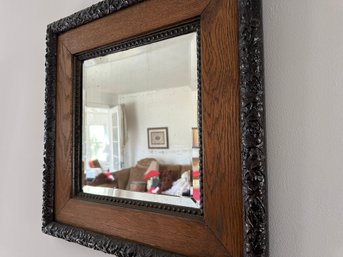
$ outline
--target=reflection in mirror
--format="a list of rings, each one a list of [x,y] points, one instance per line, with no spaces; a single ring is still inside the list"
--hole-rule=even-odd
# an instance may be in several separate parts
[[[82,144],[83,176],[83,192],[93,194],[125,198],[198,208],[200,200],[199,183],[199,146],[197,106],[198,98],[197,67],[198,63],[197,52],[197,36],[195,32],[174,38],[84,61],[83,66],[83,121]]]

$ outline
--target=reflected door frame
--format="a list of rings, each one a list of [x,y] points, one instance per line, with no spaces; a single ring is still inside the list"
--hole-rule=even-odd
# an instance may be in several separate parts
[[[112,171],[118,171],[122,169],[124,165],[123,150],[123,142],[122,142],[124,139],[122,135],[123,135],[123,114],[121,105],[117,105],[109,109],[110,127],[110,133],[111,145],[110,143],[111,153]],[[114,134],[115,136],[115,130],[114,132],[115,127],[117,130],[117,134],[115,138]],[[115,116],[116,118],[116,123],[115,125],[114,118]],[[117,147],[115,147],[115,143],[117,143]],[[115,162],[115,159],[117,159],[117,162]],[[117,140],[114,139],[117,138]],[[117,163],[117,165],[114,164]]]

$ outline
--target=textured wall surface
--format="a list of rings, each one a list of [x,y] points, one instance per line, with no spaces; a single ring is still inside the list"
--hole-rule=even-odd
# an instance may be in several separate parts
[[[267,126],[268,170],[269,184],[270,241],[271,257],[339,257],[343,256],[343,138],[343,37],[342,33],[343,15],[343,2],[339,0],[287,0],[264,0],[264,20]]]
[[[266,91],[269,186],[270,236],[271,257],[343,257],[343,251],[343,115],[341,109],[343,109],[343,37],[342,33],[343,15],[343,2],[339,0],[287,0],[264,0]],[[41,221],[41,194],[43,135],[45,27],[48,23],[98,1],[94,0],[53,1],[49,0],[11,1],[1,0],[0,17],[0,73],[1,77],[0,90],[0,161],[1,165],[0,188],[0,257],[74,257],[105,256],[105,254],[43,235],[40,231]]]

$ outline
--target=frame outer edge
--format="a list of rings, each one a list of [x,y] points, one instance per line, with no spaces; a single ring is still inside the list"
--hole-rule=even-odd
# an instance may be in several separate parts
[[[265,130],[264,78],[263,53],[262,0],[238,0],[239,4],[239,42],[240,64],[241,122],[241,147],[242,169],[244,216],[244,257],[269,257],[268,234],[267,182]]]
[[[146,0],[105,0],[91,6],[87,8],[77,12],[69,16],[52,23],[48,25],[49,27],[54,33],[59,34],[70,30],[77,27],[88,23],[128,7],[140,3]]]
[[[136,243],[121,239],[110,237],[96,233],[91,232],[78,228],[67,225],[62,224],[55,222],[50,222],[42,231],[47,234],[70,242],[77,243],[83,246],[109,254],[115,255],[117,257],[158,257],[162,256],[167,257],[185,257],[180,255],[175,254],[156,249]]]
[[[57,61],[56,57],[57,49],[57,37],[48,26],[46,40],[46,59],[45,68],[46,72],[45,103],[45,112],[44,110],[45,118],[44,127],[45,131],[44,138],[44,159],[43,170],[43,196],[42,219],[42,228],[54,220],[54,180],[55,158],[55,142],[56,138],[55,134],[56,128],[55,129],[56,121],[56,87]]]

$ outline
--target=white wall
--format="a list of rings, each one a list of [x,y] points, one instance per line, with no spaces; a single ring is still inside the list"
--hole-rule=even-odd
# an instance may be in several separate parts
[[[0,257],[92,257],[106,256],[105,254],[41,234],[42,176],[43,150],[44,94],[45,66],[45,33],[47,24],[98,1],[95,0],[65,0],[55,1],[49,0],[9,1],[1,0],[0,15],[0,111],[0,199]]]
[[[103,107],[105,108],[112,107],[118,104],[118,96],[114,94],[110,93],[99,92],[97,89],[89,88],[86,90],[84,90],[85,102],[86,106],[89,107]]]
[[[264,0],[265,48],[269,186],[270,238],[271,257],[343,257],[343,160],[343,100],[343,36],[342,32],[343,16],[343,2],[339,0]],[[0,17],[0,67],[1,81],[0,148],[1,177],[0,188],[0,257],[76,257],[105,256],[104,254],[73,244],[44,235],[40,232],[41,220],[41,183],[42,175],[44,74],[45,28],[46,24],[98,1],[92,0],[57,1],[47,0],[15,1],[1,0]]]
[[[192,156],[192,127],[197,127],[197,102],[196,91],[192,91],[190,87],[180,87],[121,95],[119,97],[119,103],[125,105],[125,112],[127,125],[128,139],[125,149],[125,160],[126,166],[133,166],[140,160],[144,158],[151,157],[156,158],[160,163],[169,164],[191,164]],[[156,127],[168,127],[168,133],[169,149],[148,149],[147,129]]]
[[[266,94],[269,188],[270,239],[271,257],[343,257],[343,107],[343,0],[264,0],[264,17]]]

